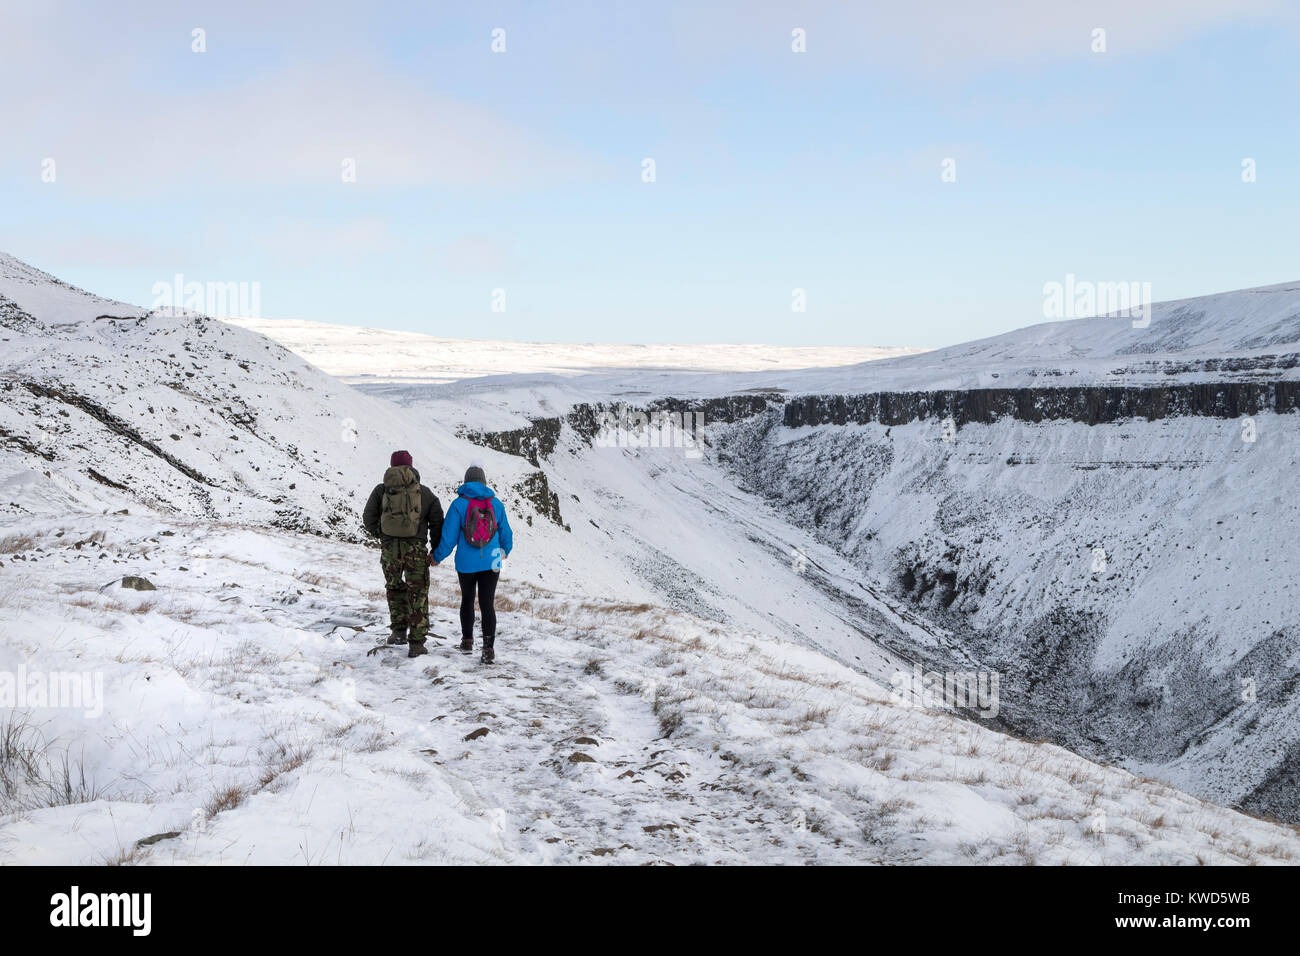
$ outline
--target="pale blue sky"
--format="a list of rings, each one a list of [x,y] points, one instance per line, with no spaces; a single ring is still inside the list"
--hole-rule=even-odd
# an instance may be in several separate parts
[[[148,306],[154,283],[172,280],[260,282],[262,314],[457,335],[531,340],[893,345],[943,345],[1042,321],[1043,283],[1063,280],[1146,281],[1160,300],[1300,278],[1294,234],[1300,187],[1296,5],[1268,0],[1118,0],[976,4],[955,0],[890,3],[232,3],[10,4],[0,13],[0,248],[99,293]],[[191,53],[192,28],[207,30],[207,53]],[[791,313],[791,289],[806,289],[807,313]],[[793,28],[807,30],[807,53],[791,52]],[[341,162],[356,159],[358,183],[342,183]],[[506,53],[491,53],[492,29],[506,29]],[[1255,159],[1259,181],[1242,183],[1241,161]],[[956,159],[957,182],[941,182],[943,158]],[[644,157],[656,160],[657,182],[641,182]],[[507,312],[492,312],[492,289],[505,289]],[[1091,52],[1095,27],[1106,29],[1106,53]],[[41,182],[43,159],[55,159],[56,182]]]

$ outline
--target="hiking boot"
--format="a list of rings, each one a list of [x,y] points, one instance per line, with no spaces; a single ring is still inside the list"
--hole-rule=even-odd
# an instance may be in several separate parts
[[[393,627],[390,635],[387,641],[387,645],[401,645],[408,643],[407,630],[405,627],[399,628]]]
[[[472,652],[473,648],[473,642],[472,638],[463,638],[459,646],[460,651],[467,654]]]
[[[494,649],[491,645],[486,645],[482,648],[481,663],[486,664],[495,664]]]
[[[414,658],[423,655],[427,655],[428,651],[423,640],[417,641],[409,641],[408,658]]]

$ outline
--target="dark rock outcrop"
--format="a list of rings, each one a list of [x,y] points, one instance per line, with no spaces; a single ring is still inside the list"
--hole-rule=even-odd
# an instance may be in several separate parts
[[[1227,382],[1178,384],[1158,387],[1078,386],[1031,388],[999,388],[802,396],[785,400],[783,424],[787,427],[876,423],[893,426],[931,418],[942,420],[951,417],[958,427],[971,423],[991,423],[1003,418],[1034,422],[1065,420],[1093,425],[1137,418],[1152,420],[1184,416],[1236,417],[1268,411],[1286,413],[1300,409],[1300,382],[1279,381],[1275,382]]]

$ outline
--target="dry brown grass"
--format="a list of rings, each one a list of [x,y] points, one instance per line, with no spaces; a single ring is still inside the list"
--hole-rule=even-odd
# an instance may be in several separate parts
[[[1290,861],[1295,859],[1296,853],[1281,842],[1260,848],[1259,853],[1263,855],[1277,859]]]
[[[788,703],[786,699],[770,691],[753,689],[740,701],[744,706],[760,710],[774,710],[783,708]]]
[[[259,787],[266,790],[281,777],[299,768],[312,756],[314,748],[310,745],[300,743],[290,744],[277,740],[272,736],[266,754],[266,763],[259,781]]]
[[[808,730],[819,724],[826,724],[833,711],[828,705],[819,707],[810,707],[800,716],[795,721],[796,726],[801,730]]]
[[[94,610],[101,610],[109,612],[115,612],[126,611],[126,606],[117,601],[97,594],[83,592],[64,599],[61,603],[66,606]]]
[[[52,741],[24,714],[16,711],[0,719],[0,811],[5,813],[91,802],[106,795],[106,790],[87,777],[84,763],[68,749],[56,750]]]
[[[896,760],[896,755],[891,751],[887,751],[883,753],[874,755],[866,759],[863,763],[870,768],[882,772],[888,771],[894,764]]]
[[[578,609],[592,612],[622,614],[643,614],[652,610],[653,606],[647,603],[632,604],[628,603],[610,603],[582,602],[577,605]]]
[[[206,818],[210,819],[220,813],[229,810],[235,809],[243,803],[248,794],[244,788],[232,785],[221,789],[214,794],[205,805],[204,810]]]
[[[683,698],[669,698],[662,689],[657,687],[652,709],[659,722],[661,733],[664,738],[668,738],[681,727],[684,721],[684,716],[680,708],[675,705]]]
[[[252,641],[244,641],[227,651],[220,661],[221,667],[227,671],[232,678],[240,678],[263,673],[282,664],[287,658],[275,656]]]
[[[141,862],[146,848],[133,844],[128,847],[122,847],[115,853],[109,856],[105,856],[102,861],[102,865],[108,867],[137,865]]]
[[[357,749],[362,752],[369,753],[376,753],[388,749],[393,746],[395,742],[394,735],[390,732],[386,732],[378,728],[374,728],[365,733],[358,743]]]
[[[16,534],[0,538],[0,554],[15,554],[34,549],[37,543],[35,537],[29,534]]]

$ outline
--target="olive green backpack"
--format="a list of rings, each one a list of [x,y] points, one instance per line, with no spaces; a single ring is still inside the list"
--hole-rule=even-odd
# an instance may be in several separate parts
[[[419,480],[410,466],[397,466],[386,469],[383,479],[384,490],[380,521],[381,532],[386,536],[398,538],[415,538],[418,533],[423,504]]]

